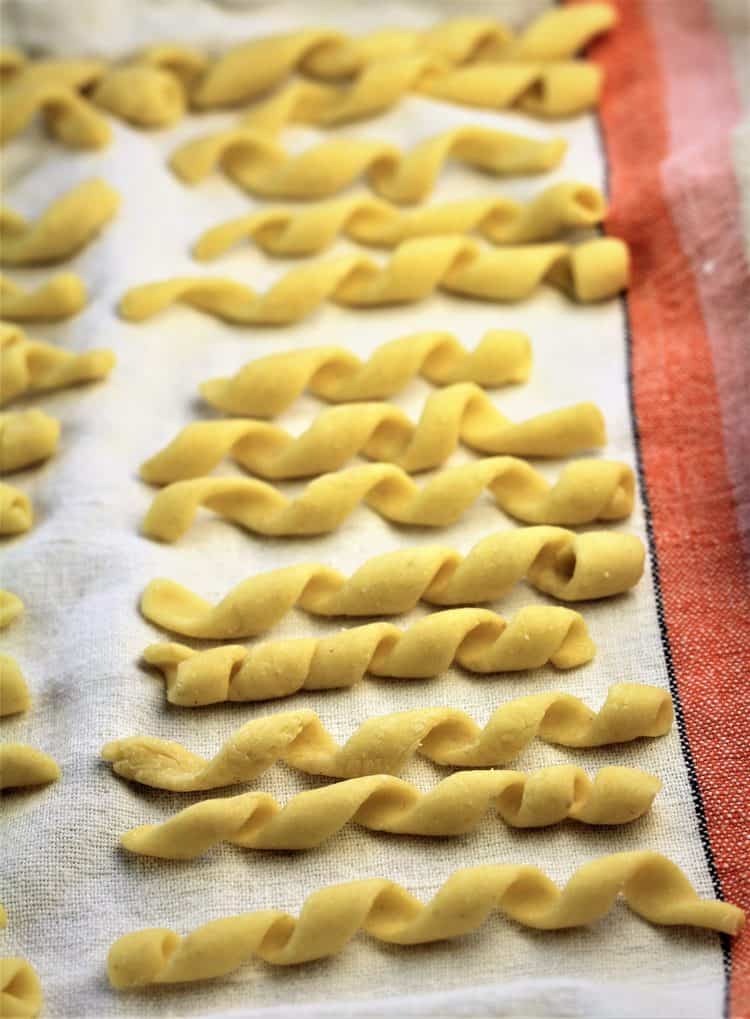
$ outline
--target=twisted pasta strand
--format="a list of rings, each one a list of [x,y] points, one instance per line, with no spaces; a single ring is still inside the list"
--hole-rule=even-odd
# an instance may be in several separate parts
[[[35,290],[26,290],[5,277],[0,276],[0,316],[7,319],[18,320],[53,321],[68,318],[78,313],[85,305],[87,297],[85,286],[81,278],[72,273],[62,273],[51,277]]]
[[[60,422],[37,409],[32,410],[0,413],[0,474],[15,471],[49,458],[56,450],[60,432]]]
[[[119,195],[102,180],[94,179],[78,185],[52,203],[34,223],[28,223],[23,217],[4,209],[0,210],[0,263],[8,265],[34,265],[59,261],[75,253],[91,241],[114,216],[119,206]]]
[[[319,398],[334,403],[380,399],[396,395],[418,374],[438,387],[460,382],[473,382],[486,388],[528,379],[531,362],[531,350],[528,338],[524,334],[502,330],[487,331],[474,351],[467,351],[452,334],[444,332],[426,332],[398,338],[382,345],[365,362],[343,347],[322,347],[270,355],[250,362],[231,378],[211,379],[200,386],[200,393],[206,401],[226,413],[271,418],[282,412],[307,388]]]
[[[57,780],[60,776],[59,766],[50,756],[28,745],[17,743],[2,743],[0,747],[0,789],[46,784]]]
[[[168,701],[185,708],[229,701],[254,701],[286,697],[300,690],[329,690],[352,686],[368,675],[405,679],[436,678],[456,663],[468,671],[484,674],[526,670],[551,664],[563,670],[587,663],[596,651],[581,615],[567,608],[532,605],[520,609],[510,621],[484,609],[451,609],[426,616],[404,630],[384,621],[340,631],[327,637],[290,639],[263,643],[247,648],[233,644],[199,652],[177,643],[153,644],[144,650],[144,661],[159,668],[164,676]]]
[[[361,502],[391,522],[415,526],[440,527],[455,523],[486,489],[504,513],[526,523],[575,526],[601,520],[620,520],[631,514],[634,497],[634,477],[631,468],[622,463],[600,460],[578,460],[565,466],[553,486],[527,462],[509,457],[494,457],[444,470],[420,487],[400,468],[387,464],[371,464],[324,475],[310,483],[298,497],[291,500],[269,484],[251,478],[211,477],[173,483],[157,493],[143,521],[143,534],[162,541],[175,541],[191,527],[199,508],[203,506],[253,532],[278,536],[323,534],[335,531]]]
[[[33,523],[33,510],[29,498],[22,492],[13,486],[0,482],[0,535],[5,536],[23,533],[29,530]]]
[[[330,196],[349,186],[362,176],[374,191],[393,202],[414,203],[426,198],[432,191],[445,161],[455,159],[494,175],[515,175],[547,172],[560,164],[568,145],[563,139],[541,141],[489,128],[466,126],[442,133],[419,143],[406,153],[390,143],[348,138],[328,140],[292,156],[268,133],[245,127],[238,127],[186,143],[172,154],[169,165],[185,183],[195,184],[220,167],[242,188],[262,197],[314,199]]]
[[[127,320],[142,321],[178,302],[236,324],[277,325],[301,321],[327,299],[344,307],[359,308],[411,303],[426,299],[437,289],[468,297],[493,301],[517,301],[526,298],[544,281],[584,304],[613,297],[628,285],[629,255],[625,243],[613,238],[595,239],[573,247],[563,244],[532,245],[486,250],[470,239],[450,236],[405,241],[383,266],[364,255],[350,255],[297,267],[287,272],[262,295],[247,286],[223,277],[181,277],[131,288],[121,299],[119,313]]]
[[[11,592],[0,589],[0,629],[5,628],[18,618],[23,611],[24,607],[23,603],[20,598]]]
[[[43,1003],[43,994],[38,976],[32,966],[24,959],[18,957],[0,958],[0,1014],[7,1019],[34,1019],[41,1010]]]
[[[659,779],[638,769],[621,767],[602,768],[592,781],[581,768],[562,765],[528,773],[492,770],[456,773],[444,779],[427,793],[395,777],[382,775],[352,779],[296,795],[283,807],[269,794],[252,792],[229,798],[211,799],[188,807],[161,824],[143,825],[124,833],[120,844],[133,853],[169,859],[194,859],[223,841],[248,849],[301,851],[318,847],[350,822],[374,831],[445,838],[475,831],[491,809],[510,827],[539,828],[572,819],[591,825],[627,824],[648,812],[661,785]]]
[[[349,37],[328,29],[311,29],[257,40],[235,48],[211,65],[192,92],[193,103],[200,108],[233,105],[252,99],[283,81],[294,71],[317,78],[338,79],[361,73],[376,62],[383,66],[419,54],[450,65],[513,59],[528,60],[562,60],[572,57],[593,38],[611,27],[616,17],[613,8],[605,3],[545,13],[514,38],[506,27],[493,20],[474,18],[453,19],[428,30],[384,30],[361,37]]]
[[[460,235],[476,232],[494,244],[522,244],[551,240],[568,229],[592,226],[602,221],[606,212],[605,198],[593,187],[575,182],[564,182],[550,186],[525,204],[503,196],[466,200],[406,210],[366,194],[322,202],[304,207],[280,207],[260,210],[220,224],[203,233],[192,251],[196,258],[207,261],[217,257],[242,240],[249,239],[267,253],[282,256],[299,256],[317,253],[329,247],[341,233],[360,244],[390,248],[410,239],[451,234]]]
[[[267,716],[249,722],[235,732],[210,761],[175,743],[148,736],[113,740],[102,749],[102,758],[112,763],[114,772],[130,781],[175,792],[198,791],[251,781],[280,761],[307,774],[346,778],[378,774],[397,775],[414,756],[421,755],[440,765],[456,768],[497,766],[513,759],[536,737],[550,743],[577,748],[600,746],[664,735],[671,728],[673,713],[669,692],[659,688],[635,684],[617,684],[610,687],[606,700],[597,715],[576,697],[556,692],[536,694],[516,699],[497,708],[483,729],[464,713],[452,708],[425,708],[365,720],[344,745],[338,747],[314,711],[302,710]]]
[[[93,350],[78,355],[50,344],[28,339],[20,328],[0,323],[0,375],[2,382],[0,389],[0,406],[10,402],[24,393],[45,391],[97,380],[108,377],[115,363],[114,352],[105,349]]]
[[[581,403],[513,423],[498,410],[488,396],[473,383],[459,383],[430,395],[416,424],[399,408],[387,403],[350,404],[324,410],[303,434],[296,436],[269,422],[249,419],[229,419],[194,422],[184,427],[170,443],[141,465],[141,477],[153,485],[206,476],[228,456],[253,475],[275,480],[316,476],[339,469],[358,454],[375,461],[393,463],[409,473],[417,473],[443,465],[461,443],[481,453],[546,457],[560,457],[603,446],[606,442],[605,420],[594,403]]]
[[[319,617],[397,615],[412,610],[421,600],[433,605],[452,606],[494,601],[503,597],[524,577],[537,589],[566,601],[588,600],[619,594],[635,585],[643,574],[644,546],[636,536],[610,532],[592,532],[580,535],[555,527],[534,527],[497,533],[479,542],[464,556],[452,549],[438,546],[421,546],[380,554],[365,561],[350,577],[320,564],[301,564],[257,574],[235,586],[215,607],[169,579],[153,580],[144,591],[140,608],[148,618],[176,632],[207,639],[257,635],[270,629],[295,607]]]
[[[16,661],[11,657],[0,654],[0,717],[24,712],[28,710],[31,699],[27,683]]]

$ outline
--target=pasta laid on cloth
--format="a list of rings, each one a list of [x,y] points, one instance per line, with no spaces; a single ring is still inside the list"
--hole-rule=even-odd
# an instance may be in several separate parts
[[[52,203],[33,223],[29,223],[21,216],[4,208],[0,210],[0,265],[37,265],[59,261],[74,254],[91,241],[114,216],[120,204],[119,195],[101,179],[93,179],[78,185]]]
[[[316,562],[294,565],[257,574],[238,584],[215,607],[171,580],[153,580],[142,595],[141,608],[147,617],[171,630],[206,639],[254,636],[269,630],[295,607],[311,614],[325,617],[392,615],[409,612],[421,601],[440,606],[470,605],[499,600],[524,578],[534,587],[564,601],[577,601],[614,596],[632,588],[643,575],[644,545],[635,535],[606,531],[577,534],[560,528],[539,526],[494,533],[476,544],[466,555],[442,546],[420,546],[399,549],[369,558],[349,576]]]
[[[287,408],[307,389],[320,399],[334,404],[387,398],[401,391],[415,377],[420,375],[438,388],[460,382],[472,382],[487,388],[528,380],[531,364],[531,345],[525,334],[503,330],[489,330],[473,351],[466,350],[451,333],[433,331],[404,336],[383,344],[365,361],[344,347],[319,347],[273,354],[251,361],[232,377],[211,379],[200,386],[200,394],[211,405],[227,413],[260,418],[272,418]]]
[[[17,619],[22,613],[24,609],[24,605],[20,598],[11,592],[0,589],[0,629],[5,628]]]
[[[389,261],[382,265],[365,255],[349,255],[296,267],[285,274],[264,293],[258,294],[246,285],[221,277],[181,277],[134,287],[121,298],[119,312],[127,321],[146,320],[178,302],[234,324],[279,325],[301,321],[327,300],[344,307],[365,308],[417,302],[431,296],[436,289],[488,301],[509,302],[527,299],[542,283],[548,283],[582,304],[609,299],[627,287],[629,275],[629,254],[625,243],[614,238],[599,238],[574,246],[563,244],[530,245],[489,250],[466,238],[449,236],[406,241],[398,247]]]
[[[0,474],[15,471],[47,459],[53,455],[57,448],[60,432],[60,422],[37,408],[25,411],[11,411],[0,413]]]
[[[20,328],[0,322],[0,407],[25,393],[46,391],[106,378],[114,367],[115,357],[111,350],[104,349],[92,350],[76,354],[51,344],[29,339]]]
[[[31,698],[28,686],[19,666],[13,658],[0,653],[0,717],[25,712],[30,708]]]
[[[308,897],[298,918],[277,910],[267,910],[211,921],[183,938],[167,928],[144,929],[119,938],[110,949],[107,965],[110,982],[116,989],[207,979],[226,975],[255,957],[274,965],[293,965],[338,954],[359,930],[389,944],[414,945],[459,937],[477,929],[493,911],[499,911],[519,924],[541,930],[556,930],[593,923],[606,915],[621,893],[631,910],[654,924],[695,926],[737,935],[746,919],[741,908],[722,901],[701,899],[683,872],[666,857],[651,851],[631,851],[601,857],[579,867],[562,891],[539,869],[527,864],[487,864],[455,871],[426,906],[393,881],[377,878],[324,887]]]
[[[50,278],[34,290],[27,290],[5,277],[0,275],[0,318],[23,321],[55,321],[71,317],[76,314],[85,306],[87,298],[86,288],[81,278],[72,273],[61,273]]]
[[[383,463],[393,463],[412,474],[442,466],[462,443],[483,454],[543,457],[562,457],[602,447],[606,444],[605,423],[600,409],[593,403],[583,403],[540,414],[520,422],[511,422],[474,383],[458,383],[430,395],[416,424],[400,408],[388,403],[349,404],[323,410],[303,434],[296,435],[263,420],[237,419],[198,421],[185,426],[171,442],[141,466],[140,476],[152,485],[206,476],[228,456],[255,476],[276,480],[311,477],[338,470],[357,455]]]
[[[499,770],[460,772],[445,778],[427,793],[393,776],[382,775],[352,779],[297,794],[283,807],[268,793],[253,792],[227,798],[209,799],[188,807],[161,824],[148,824],[130,830],[121,837],[121,844],[132,853],[168,859],[194,859],[223,841],[248,849],[301,851],[318,847],[349,823],[392,834],[446,837],[462,835],[477,829],[490,809],[510,827],[537,828],[572,819],[590,825],[626,824],[646,814],[661,786],[659,779],[636,768],[604,767],[591,780],[582,768],[562,764],[528,773]]]
[[[188,708],[227,701],[254,701],[286,697],[300,690],[329,690],[353,686],[367,675],[404,679],[437,678],[454,664],[476,674],[502,673],[536,669],[548,664],[564,670],[590,662],[596,650],[580,614],[559,606],[529,605],[519,609],[510,621],[482,608],[450,609],[428,615],[402,630],[388,622],[376,622],[339,631],[326,637],[285,639],[257,644],[250,648],[230,644],[204,651],[195,651],[178,643],[152,644],[144,650],[144,661],[160,669],[164,677],[168,702]]]
[[[178,744],[154,737],[138,736],[111,741],[102,750],[103,759],[112,763],[114,772],[130,781],[174,792],[198,791],[252,781],[279,761],[304,773],[335,778],[350,778],[379,773],[397,775],[416,754],[441,765],[454,768],[498,766],[512,760],[536,737],[547,742],[573,748],[588,748],[665,735],[671,728],[674,713],[668,690],[637,684],[617,684],[610,687],[604,704],[597,714],[574,696],[556,692],[529,695],[500,705],[482,728],[461,710],[444,707],[418,709],[367,719],[342,747],[335,742],[314,711],[304,709],[253,719],[235,732],[209,761]]]
[[[417,144],[407,152],[390,143],[354,138],[328,139],[298,154],[290,154],[271,134],[251,128],[238,127],[185,143],[172,154],[169,163],[174,172],[186,183],[196,184],[220,168],[236,183],[247,191],[265,198],[292,198],[309,200],[334,195],[363,176],[370,188],[391,202],[417,203],[432,192],[444,164],[450,160],[457,160],[484,172],[500,176],[545,173],[557,167],[565,155],[567,144],[563,139],[539,140],[491,128],[464,126],[434,136]]]
[[[526,461],[508,457],[493,457],[445,469],[420,487],[403,469],[387,463],[352,467],[314,479],[297,498],[288,498],[276,488],[257,479],[233,477],[209,477],[176,482],[161,490],[155,497],[142,523],[143,534],[161,541],[176,541],[190,528],[200,507],[204,507],[254,533],[279,536],[321,535],[336,530],[360,502],[393,523],[427,527],[445,527],[457,521],[486,491],[504,513],[525,523],[573,526],[604,520],[620,520],[629,516],[633,508],[635,484],[633,470],[622,462],[579,459],[565,466],[553,485]]]
[[[0,789],[39,785],[56,781],[60,776],[60,770],[57,764],[49,755],[28,745],[17,743],[1,743],[0,748]]]
[[[42,1009],[43,997],[40,981],[34,968],[24,959],[17,957],[0,957],[0,1015],[6,1019],[34,1019]]]
[[[0,536],[6,536],[20,534],[29,530],[33,523],[33,510],[29,498],[22,492],[13,486],[0,482]]]
[[[571,229],[591,227],[602,221],[606,213],[605,198],[595,187],[575,182],[563,182],[550,186],[526,203],[502,196],[468,199],[407,210],[366,194],[331,200],[303,207],[280,207],[258,210],[215,226],[202,234],[193,249],[195,258],[206,261],[216,258],[241,241],[250,240],[268,254],[287,257],[314,254],[326,249],[342,234],[362,245],[392,248],[404,241],[422,237],[476,233],[494,244],[523,244],[550,240]]]

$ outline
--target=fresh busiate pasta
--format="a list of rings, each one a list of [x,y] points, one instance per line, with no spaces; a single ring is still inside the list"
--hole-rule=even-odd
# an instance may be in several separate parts
[[[111,350],[99,349],[76,354],[54,345],[31,339],[18,327],[0,323],[0,375],[2,382],[0,389],[0,406],[10,402],[21,395],[52,390],[106,378],[114,367],[115,357]]]

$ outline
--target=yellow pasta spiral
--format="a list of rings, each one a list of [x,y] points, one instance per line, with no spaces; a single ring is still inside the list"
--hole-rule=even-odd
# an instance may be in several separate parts
[[[476,232],[494,244],[522,244],[551,240],[566,230],[592,226],[602,221],[606,212],[605,199],[596,188],[576,182],[564,182],[549,186],[525,204],[503,196],[471,199],[406,210],[370,195],[362,194],[300,207],[280,207],[258,210],[218,225],[203,233],[192,250],[196,258],[207,261],[217,257],[242,240],[249,239],[270,255],[297,256],[319,253],[342,234],[361,244],[389,248],[411,239],[451,234],[460,235]]]
[[[48,755],[28,745],[17,743],[1,743],[0,748],[0,789],[46,784],[57,780],[60,776],[60,770],[56,762]]]
[[[544,281],[584,304],[611,298],[628,286],[629,260],[627,245],[614,238],[598,238],[573,247],[565,244],[530,245],[489,250],[467,238],[447,236],[406,241],[397,248],[389,261],[382,265],[365,255],[350,255],[292,268],[263,294],[258,294],[248,286],[222,277],[180,277],[136,287],[126,293],[119,304],[120,315],[131,321],[144,321],[178,302],[236,324],[277,325],[301,321],[327,300],[342,306],[360,308],[412,303],[428,298],[437,288],[458,295],[492,301],[517,301],[527,298]]]
[[[43,996],[40,981],[33,967],[24,959],[18,957],[0,958],[0,1015],[9,1019],[33,1019],[40,1013],[43,1003]]]
[[[20,598],[11,592],[0,589],[0,630],[9,625],[22,614],[24,607],[23,603]]]
[[[175,792],[197,791],[252,781],[279,761],[308,774],[347,778],[383,773],[397,775],[416,754],[441,765],[455,768],[499,766],[515,758],[536,736],[544,741],[573,748],[593,747],[664,735],[672,727],[673,713],[669,692],[660,688],[634,684],[617,684],[610,687],[606,701],[597,714],[576,697],[556,692],[536,694],[516,699],[497,708],[483,728],[462,711],[446,707],[418,709],[367,719],[342,747],[336,744],[315,712],[303,709],[254,719],[236,731],[209,761],[178,744],[149,736],[120,739],[106,744],[101,753],[118,775],[137,783]]]
[[[0,413],[0,473],[6,473],[18,470],[46,459],[53,455],[57,447],[60,431],[59,421],[36,409],[25,411]]]
[[[86,304],[87,295],[85,286],[81,278],[72,273],[60,273],[50,278],[34,290],[27,290],[5,277],[0,276],[0,317],[13,320],[54,321],[71,317],[79,312]]]
[[[109,374],[115,363],[114,354],[109,350],[92,350],[78,355],[51,344],[28,339],[20,328],[0,323],[0,406],[10,402],[22,394],[56,389],[104,378]]]
[[[6,716],[27,711],[30,705],[30,695],[27,683],[16,661],[8,656],[0,654],[0,716]]]
[[[201,384],[200,393],[206,401],[226,413],[264,418],[274,417],[288,407],[307,388],[319,398],[334,403],[381,399],[398,394],[415,376],[420,375],[437,387],[462,382],[473,382],[487,388],[528,379],[531,363],[531,348],[528,338],[522,333],[491,329],[473,351],[467,351],[451,333],[433,331],[401,337],[382,345],[364,362],[345,347],[321,347],[269,355],[248,363],[234,377],[213,379]]]
[[[590,825],[625,824],[648,812],[662,783],[655,777],[635,768],[611,767],[601,769],[592,780],[581,768],[564,765],[527,773],[497,770],[462,772],[447,777],[427,793],[393,776],[381,775],[351,779],[296,795],[283,807],[269,794],[254,792],[227,798],[210,799],[188,807],[161,824],[146,825],[130,830],[121,838],[121,844],[132,853],[170,859],[195,859],[223,840],[246,849],[299,851],[317,847],[351,822],[371,830],[403,835],[446,837],[463,835],[476,829],[491,809],[510,827],[539,828],[571,819]]]
[[[0,482],[0,535],[13,535],[23,533],[29,530],[33,523],[33,510],[29,498],[22,492],[13,486]]]
[[[590,662],[596,650],[580,614],[564,607],[531,605],[520,609],[509,622],[489,610],[473,608],[450,609],[424,617],[404,630],[384,621],[343,630],[325,637],[289,639],[261,643],[249,648],[231,644],[199,652],[177,643],[154,644],[144,649],[144,661],[162,670],[169,702],[187,708],[228,701],[247,702],[286,697],[300,690],[342,689],[358,683],[367,675],[413,680],[435,678],[455,664],[471,672],[483,674],[523,671],[551,664],[563,670]]]

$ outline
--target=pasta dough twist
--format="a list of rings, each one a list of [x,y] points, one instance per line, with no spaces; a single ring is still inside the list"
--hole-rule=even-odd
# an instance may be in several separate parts
[[[27,745],[18,743],[2,743],[0,747],[0,789],[46,784],[57,780],[60,776],[60,770],[57,764],[49,755]]]
[[[299,256],[317,253],[328,247],[342,234],[361,244],[391,249],[404,241],[422,237],[451,234],[460,235],[476,232],[494,244],[520,244],[551,240],[566,230],[592,226],[602,221],[606,212],[605,200],[599,191],[591,186],[574,182],[564,182],[550,186],[525,204],[503,196],[472,199],[406,210],[369,195],[359,195],[326,201],[305,207],[281,207],[259,210],[213,227],[201,235],[192,251],[196,258],[207,261],[218,257],[246,237],[270,255]]]
[[[16,661],[8,656],[0,654],[0,717],[24,712],[28,710],[31,700],[27,683]]]
[[[568,608],[531,605],[520,609],[510,621],[484,609],[451,609],[426,616],[404,630],[384,621],[343,630],[326,637],[289,639],[263,643],[247,648],[233,644],[199,652],[177,643],[153,644],[144,650],[144,660],[162,670],[169,702],[188,708],[227,701],[254,701],[285,697],[299,691],[337,689],[353,686],[368,674],[399,679],[435,678],[455,664],[471,672],[486,674],[539,668],[549,663],[563,670],[587,663],[596,652],[582,616]]]
[[[382,775],[352,779],[296,795],[283,807],[269,794],[254,792],[228,798],[212,799],[190,806],[161,824],[144,825],[126,832],[120,843],[132,853],[168,859],[194,859],[223,841],[248,849],[301,851],[318,847],[351,821],[373,831],[444,838],[473,832],[491,809],[510,827],[539,828],[571,819],[592,825],[629,823],[648,812],[662,783],[655,777],[635,768],[611,767],[601,769],[592,781],[581,768],[563,765],[528,773],[495,770],[454,773],[426,793],[395,777]]]
[[[200,108],[233,105],[252,99],[283,81],[295,71],[317,78],[338,79],[361,73],[375,62],[384,65],[418,54],[452,65],[512,59],[540,61],[568,59],[579,51],[593,38],[611,27],[615,20],[614,8],[607,4],[592,4],[543,14],[515,38],[507,28],[495,21],[476,18],[452,19],[427,30],[383,30],[361,37],[349,37],[328,29],[312,29],[256,40],[233,49],[210,66],[192,93],[192,101]]]
[[[643,574],[644,546],[638,537],[609,531],[577,534],[555,527],[532,527],[496,533],[477,543],[465,556],[450,548],[438,546],[418,546],[378,555],[365,561],[350,577],[320,564],[300,564],[257,574],[238,584],[215,607],[175,582],[161,579],[150,582],[143,595],[141,607],[146,617],[169,629],[195,637],[211,639],[258,635],[274,627],[294,606],[313,615],[330,617],[392,615],[410,612],[421,600],[433,605],[452,606],[495,601],[506,595],[524,577],[536,588],[568,602],[613,596],[633,587]]]
[[[35,265],[59,261],[74,254],[91,241],[114,216],[119,206],[119,195],[102,180],[94,179],[78,185],[52,203],[34,223],[29,223],[21,216],[4,209],[0,210],[0,263],[8,265]]]
[[[362,175],[373,190],[391,202],[416,203],[427,197],[433,189],[443,165],[452,158],[488,173],[502,176],[548,172],[561,164],[568,144],[561,138],[543,141],[489,128],[465,126],[442,133],[417,144],[408,153],[389,143],[351,138],[329,139],[297,155],[290,155],[270,134],[247,127],[238,127],[188,142],[177,149],[170,158],[170,166],[184,182],[195,185],[220,167],[242,188],[261,197],[312,199],[330,196],[351,185]]]
[[[40,1013],[43,1003],[43,994],[38,976],[32,966],[24,959],[17,957],[0,958],[0,1015],[8,1019],[33,1019]]]
[[[201,505],[253,532],[278,536],[325,534],[336,530],[361,502],[389,521],[415,526],[442,527],[455,523],[486,489],[504,513],[526,523],[574,526],[602,520],[620,520],[632,512],[635,485],[633,472],[626,464],[601,460],[578,460],[565,466],[553,486],[527,462],[509,457],[495,457],[444,470],[420,487],[400,468],[385,463],[353,467],[317,478],[296,498],[289,499],[273,486],[253,478],[211,477],[173,483],[156,494],[142,525],[144,535],[163,541],[175,541],[190,528]]]
[[[314,711],[301,710],[254,719],[236,731],[210,761],[198,756],[179,744],[148,736],[114,740],[103,747],[102,758],[112,763],[115,773],[133,782],[174,792],[199,791],[251,781],[280,761],[304,773],[335,778],[348,778],[379,774],[397,775],[415,755],[421,755],[440,765],[456,768],[497,766],[514,759],[536,736],[544,741],[573,748],[595,747],[663,735],[671,729],[673,713],[669,692],[659,688],[635,684],[617,684],[610,687],[606,700],[597,715],[576,697],[556,692],[536,694],[516,699],[497,708],[483,729],[462,711],[445,707],[420,709],[367,719],[342,747],[336,744]]]
[[[350,255],[297,267],[286,273],[263,294],[258,294],[248,286],[222,277],[179,277],[133,288],[124,295],[118,309],[125,320],[144,321],[177,302],[235,324],[278,325],[301,321],[327,300],[345,307],[360,308],[412,303],[428,298],[437,289],[464,296],[493,301],[517,301],[526,298],[545,281],[579,302],[587,303],[611,298],[628,286],[629,256],[625,243],[613,238],[598,238],[573,247],[563,244],[531,245],[487,251],[471,239],[450,236],[406,241],[398,247],[389,261],[382,265],[364,255]]]
[[[296,436],[269,422],[249,419],[229,419],[194,422],[184,427],[170,443],[141,465],[141,477],[153,485],[206,476],[228,456],[253,475],[275,480],[316,476],[340,469],[358,454],[375,461],[393,463],[409,473],[417,473],[443,465],[461,443],[481,453],[545,457],[560,457],[602,447],[606,442],[605,422],[599,408],[594,403],[581,403],[513,423],[498,410],[488,396],[473,383],[458,383],[430,396],[416,425],[401,409],[387,403],[350,404],[324,410],[303,434]]]
[[[49,458],[56,451],[60,432],[60,422],[37,409],[32,410],[0,413],[0,474],[15,471]]]
[[[7,627],[22,614],[24,607],[23,603],[20,598],[11,592],[0,589],[0,629]]]
[[[44,283],[34,290],[26,290],[5,277],[0,276],[0,316],[7,319],[18,320],[55,321],[71,317],[76,314],[85,306],[87,297],[85,286],[81,278],[72,273],[61,273],[50,278]]]
[[[226,413],[264,418],[274,417],[289,407],[307,388],[320,399],[335,403],[382,399],[399,393],[415,376],[420,375],[438,387],[460,382],[473,382],[485,387],[495,387],[506,383],[526,381],[530,372],[531,350],[528,338],[524,334],[502,330],[489,330],[473,351],[467,351],[452,334],[444,332],[426,332],[398,338],[382,345],[365,362],[343,347],[321,347],[269,355],[248,363],[234,377],[213,379],[201,384],[200,393],[206,401]]]
[[[13,486],[0,482],[0,535],[5,536],[23,533],[29,530],[33,523],[33,510],[29,498],[22,492]]]
[[[115,362],[114,352],[104,349],[92,350],[78,355],[47,343],[28,339],[22,329],[0,323],[0,407],[25,393],[51,390],[105,378],[110,374]]]

